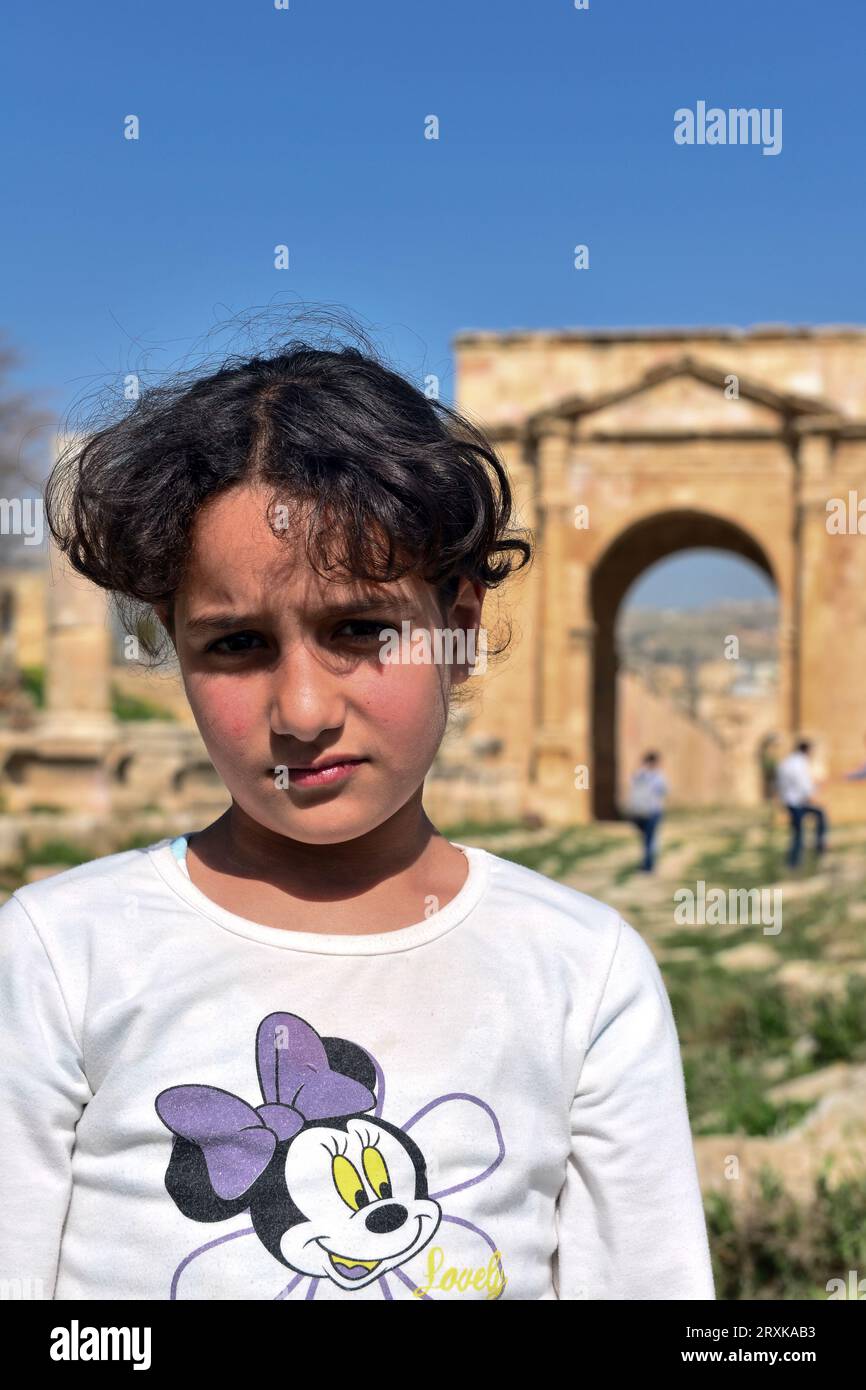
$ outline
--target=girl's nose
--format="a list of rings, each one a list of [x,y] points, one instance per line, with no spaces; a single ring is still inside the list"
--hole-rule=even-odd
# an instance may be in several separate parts
[[[345,698],[338,673],[334,671],[303,643],[298,643],[287,652],[275,669],[271,711],[271,727],[274,734],[292,738],[309,744],[325,732],[341,728],[345,718]]]

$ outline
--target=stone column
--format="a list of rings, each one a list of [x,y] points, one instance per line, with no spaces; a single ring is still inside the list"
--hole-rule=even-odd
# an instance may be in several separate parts
[[[834,648],[854,640],[854,624],[844,622],[846,594],[832,581],[839,550],[845,546],[846,537],[831,537],[827,530],[826,501],[833,494],[831,440],[826,435],[814,434],[803,437],[800,448],[801,486],[799,505],[799,551],[798,558],[799,612],[796,687],[796,699],[793,704],[794,721],[799,725],[795,731],[816,737],[818,761],[823,762],[839,734],[834,709],[840,693],[838,679],[832,679]]]
[[[816,434],[801,441],[802,488],[801,495],[802,636],[800,646],[800,727],[797,731],[816,739],[816,769],[829,779],[817,798],[827,805],[831,822],[862,820],[866,801],[863,782],[845,782],[841,776],[863,762],[866,725],[863,697],[863,673],[866,668],[866,602],[863,583],[866,535],[860,531],[859,501],[866,496],[866,449],[844,435],[835,448],[830,437]],[[827,505],[833,498],[842,503],[848,517],[842,531],[829,528]]]
[[[591,819],[590,791],[575,788],[575,767],[591,763],[588,724],[591,639],[587,601],[587,572],[577,555],[574,525],[574,494],[568,468],[572,447],[568,422],[553,421],[539,444],[540,502],[544,518],[540,615],[541,625],[537,638],[540,648],[541,723],[535,739],[536,784],[534,790],[535,809],[553,824],[571,824]]]
[[[102,734],[113,722],[110,691],[111,637],[105,592],[74,571],[52,540],[49,552],[49,569],[46,593],[47,611],[47,651],[46,658],[45,731],[82,734],[86,731]]]

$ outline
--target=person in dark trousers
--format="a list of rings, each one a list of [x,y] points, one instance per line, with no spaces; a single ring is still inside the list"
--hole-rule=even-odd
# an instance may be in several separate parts
[[[657,752],[651,751],[644,755],[641,765],[631,778],[628,802],[628,814],[642,836],[643,846],[643,861],[640,867],[643,872],[652,872],[655,866],[657,830],[664,811],[664,799],[668,791],[668,782],[659,768],[661,759]]]
[[[815,800],[816,790],[809,759],[812,746],[809,740],[800,739],[790,754],[780,762],[777,771],[777,788],[780,800],[789,813],[791,836],[786,862],[789,868],[797,868],[801,861],[803,846],[803,821],[807,815],[815,817],[815,851],[819,856],[824,852],[827,826],[827,817],[825,811]]]

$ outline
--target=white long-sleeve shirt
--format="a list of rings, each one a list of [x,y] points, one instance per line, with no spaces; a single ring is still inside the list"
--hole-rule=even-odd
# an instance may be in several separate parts
[[[658,966],[644,940],[607,905],[477,848],[466,847],[468,879],[451,902],[409,927],[364,936],[285,930],[249,921],[215,904],[191,882],[169,838],[150,846],[104,857],[17,890],[0,911],[0,1279],[20,1282],[30,1297],[65,1299],[714,1299],[714,1288],[674,1019]]]
[[[776,776],[778,794],[784,805],[799,806],[810,802],[816,793],[808,757],[804,752],[794,751],[784,758],[777,767]]]

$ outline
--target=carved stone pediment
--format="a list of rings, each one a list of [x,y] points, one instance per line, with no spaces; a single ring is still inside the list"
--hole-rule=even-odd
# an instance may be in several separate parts
[[[594,398],[572,397],[538,413],[529,423],[533,432],[543,435],[562,428],[567,421],[573,439],[612,436],[686,436],[696,434],[723,434],[777,433],[789,422],[836,415],[827,401],[774,390],[762,383],[688,356],[656,366],[627,387]]]

